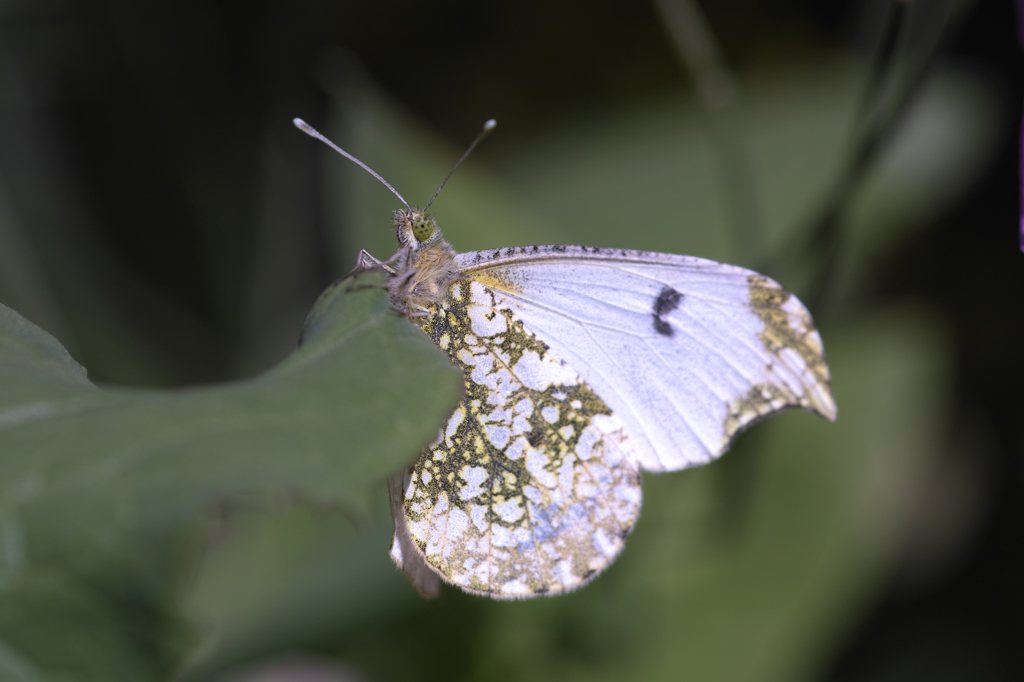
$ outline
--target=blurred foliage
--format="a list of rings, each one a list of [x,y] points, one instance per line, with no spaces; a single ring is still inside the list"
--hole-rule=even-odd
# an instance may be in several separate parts
[[[753,259],[730,222],[728,178],[718,171],[718,149],[652,9],[642,3],[260,3],[9,1],[0,5],[0,298],[22,314],[0,305],[0,680],[66,680],[247,679],[251,663],[302,650],[340,662],[370,679],[868,679],[1001,678],[1020,631],[1019,560],[1005,549],[1019,543],[1020,509],[1001,500],[1019,484],[1021,361],[1012,359],[1022,329],[1020,262],[990,255],[1005,216],[991,169],[1008,140],[1007,85],[984,60],[937,59],[841,214],[842,246],[820,318],[840,411],[835,425],[795,412],[752,429],[721,462],[691,472],[645,478],[643,515],[621,558],[592,585],[567,597],[499,604],[446,588],[437,602],[422,602],[386,558],[391,526],[383,480],[429,440],[459,391],[457,373],[418,331],[388,311],[383,292],[329,287],[300,326],[318,291],[350,268],[360,247],[384,258],[395,248],[388,221],[397,201],[373,179],[294,130],[289,119],[301,115],[381,173],[414,204],[424,203],[481,121],[495,115],[501,127],[456,175],[433,206],[446,237],[461,251],[530,243],[578,243],[687,253],[755,267],[770,261],[773,276],[803,297],[816,294],[815,259],[800,248],[855,153],[867,65],[848,45],[871,44],[885,6],[732,0],[705,7],[744,83],[746,147],[768,253]],[[961,623],[921,645],[930,656],[833,663],[887,591],[929,591],[963,573],[981,537],[995,550],[985,599],[1006,599],[1001,621],[964,614]],[[960,24],[948,20],[963,3],[912,3],[886,98],[900,93],[919,58],[979,17],[1008,26],[989,2]],[[93,382],[171,386],[226,380],[230,383],[174,390],[97,387]],[[1014,198],[1004,248],[1014,256]]]

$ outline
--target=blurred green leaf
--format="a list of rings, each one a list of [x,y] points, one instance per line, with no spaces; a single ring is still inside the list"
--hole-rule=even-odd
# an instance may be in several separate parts
[[[421,600],[389,559],[388,551],[393,525],[383,489],[369,527],[357,528],[344,515],[306,508],[256,510],[235,517],[226,531],[226,537],[205,560],[202,571],[191,584],[184,601],[184,610],[198,627],[201,638],[185,669],[185,679],[201,679],[231,664],[353,634],[363,632],[371,623],[386,621],[396,613],[417,608]]]
[[[487,143],[495,148],[491,160],[531,209],[557,227],[544,236],[544,243],[580,243],[681,253],[757,268],[757,262],[741,262],[731,247],[725,194],[707,126],[694,102],[682,97],[664,97],[589,121],[569,121],[545,131],[506,131]],[[868,259],[947,209],[980,175],[993,156],[1004,123],[990,86],[969,69],[951,69],[937,73],[909,113],[867,181],[848,218],[854,244],[848,265],[856,282],[865,278]],[[848,154],[854,107],[863,77],[854,62],[838,59],[799,69],[768,73],[749,79],[747,123],[752,171],[768,247],[774,254],[793,245],[795,236],[809,227]],[[773,273],[790,289],[803,294],[794,272]]]
[[[180,569],[182,535],[202,514],[224,500],[241,503],[267,494],[339,508],[355,519],[368,515],[373,488],[419,452],[461,395],[461,375],[425,335],[390,308],[383,290],[348,291],[339,283],[327,290],[310,315],[301,348],[278,367],[255,379],[227,385],[175,391],[94,390],[74,362],[52,338],[5,307],[0,320],[0,405],[5,405],[0,431],[0,515],[7,548],[4,572],[10,580],[47,568],[85,577],[116,595],[140,597],[169,609],[170,587]]]
[[[0,679],[21,682],[38,682],[54,679],[67,682],[93,680],[138,680],[153,679],[153,659],[144,644],[153,645],[155,632],[125,633],[123,614],[62,572],[41,569],[23,572],[14,583],[5,584],[0,596]]]
[[[645,249],[687,254],[753,267],[758,264],[738,262],[732,247],[727,198],[709,128],[695,100],[682,94],[663,96],[586,121],[567,121],[546,131],[510,132],[505,139],[496,139],[494,145],[501,146],[500,168],[533,206],[561,228],[556,241]],[[800,228],[838,170],[857,92],[857,72],[853,63],[839,60],[796,71],[774,71],[751,78],[747,88],[747,127],[753,178],[768,246],[776,250]]]

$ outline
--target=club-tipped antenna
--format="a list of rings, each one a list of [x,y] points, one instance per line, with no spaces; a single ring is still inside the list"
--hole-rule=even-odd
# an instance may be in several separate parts
[[[430,206],[458,167],[468,156],[479,143],[496,127],[497,123],[495,119],[489,119],[484,124],[481,130],[465,152],[455,164],[424,208],[424,212]]]
[[[355,157],[342,149],[312,127],[300,118],[294,118],[293,123],[296,127],[308,135],[317,139],[325,143],[336,151],[357,164],[387,187],[390,191],[396,195],[405,206],[411,210],[410,204],[385,180],[381,176]]]

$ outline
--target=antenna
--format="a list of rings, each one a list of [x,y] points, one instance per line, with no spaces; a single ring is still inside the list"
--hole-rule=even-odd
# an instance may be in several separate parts
[[[489,119],[484,124],[480,132],[470,145],[466,151],[453,167],[434,194],[423,210],[426,211],[436,198],[442,189],[458,167],[468,156],[479,143],[496,127],[497,123],[495,119]]]
[[[300,118],[293,118],[293,124],[304,133],[325,143],[336,151],[357,164],[382,183],[401,200],[404,205],[411,210],[410,206],[402,196],[385,180],[378,174],[362,162],[339,147]]]

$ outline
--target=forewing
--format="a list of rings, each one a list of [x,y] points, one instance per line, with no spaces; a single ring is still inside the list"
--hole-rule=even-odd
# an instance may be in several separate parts
[[[437,442],[425,450],[404,481],[405,530],[427,563],[446,580],[472,592],[499,598],[522,598],[567,591],[586,583],[616,557],[638,516],[641,498],[639,465],[625,438],[621,422],[572,367],[560,360],[547,345],[525,331],[521,322],[482,285],[464,281],[453,285],[442,309],[424,328],[466,374],[466,396],[440,433]],[[396,535],[395,546],[408,555],[408,546]]]
[[[671,471],[705,463],[724,453],[734,436],[754,421],[796,405],[834,420],[836,412],[822,342],[804,305],[775,282],[752,271],[699,258],[639,251],[565,246],[515,248],[460,254],[456,262],[464,277],[482,283],[495,295],[496,306],[512,309],[525,326],[573,368],[619,418],[644,470]]]

